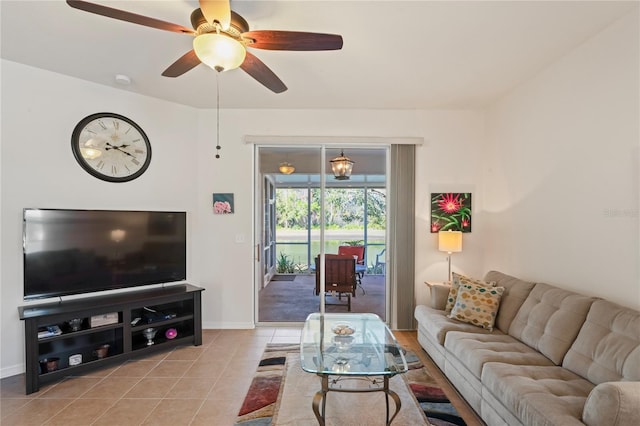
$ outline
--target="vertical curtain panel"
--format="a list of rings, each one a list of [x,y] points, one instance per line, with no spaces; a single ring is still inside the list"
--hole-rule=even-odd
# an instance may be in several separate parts
[[[415,308],[415,177],[415,145],[399,145],[393,144],[390,150],[390,175],[389,238],[389,242],[391,250],[387,272],[390,276],[391,287],[391,303],[395,308],[393,313],[395,329],[414,329],[413,313]]]

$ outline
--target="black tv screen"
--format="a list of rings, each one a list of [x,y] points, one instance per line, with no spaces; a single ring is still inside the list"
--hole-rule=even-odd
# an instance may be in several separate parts
[[[186,212],[36,209],[24,209],[23,224],[24,300],[76,294],[179,281],[186,279]]]

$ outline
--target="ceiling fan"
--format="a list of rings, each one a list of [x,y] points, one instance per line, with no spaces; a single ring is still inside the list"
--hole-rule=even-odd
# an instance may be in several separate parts
[[[85,1],[67,0],[68,5],[80,10],[128,22],[163,30],[186,34],[194,36],[193,49],[182,56],[167,68],[161,75],[168,77],[178,77],[200,64],[204,63],[219,72],[239,67],[266,87],[276,93],[284,92],[287,88],[274,72],[259,59],[246,49],[247,47],[271,50],[306,51],[337,50],[342,49],[343,43],[341,35],[293,31],[263,30],[249,31],[249,25],[244,18],[230,9],[230,0],[199,0],[200,7],[192,12],[191,19],[192,29],[176,24],[133,13]]]

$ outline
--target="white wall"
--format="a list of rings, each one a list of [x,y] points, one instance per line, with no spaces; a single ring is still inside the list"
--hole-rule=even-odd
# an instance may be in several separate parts
[[[184,210],[189,213],[189,282],[203,287],[203,322],[205,327],[236,328],[252,327],[254,319],[253,261],[253,146],[243,143],[244,135],[368,136],[383,137],[412,136],[424,137],[429,143],[418,149],[417,170],[430,170],[417,181],[419,214],[424,215],[425,198],[430,190],[428,180],[437,176],[440,183],[452,183],[451,188],[473,185],[478,181],[477,156],[483,129],[480,113],[466,112],[264,110],[221,110],[221,159],[215,160],[215,111],[194,109],[71,78],[2,60],[2,247],[1,267],[2,311],[0,375],[5,376],[23,371],[23,324],[18,320],[17,307],[22,303],[21,215],[24,207]],[[127,184],[112,184],[92,178],[77,165],[70,148],[70,136],[75,125],[85,116],[100,111],[111,111],[130,117],[140,125],[150,137],[153,153],[151,166],[143,176]],[[444,279],[447,265],[433,244],[433,236],[420,227],[417,237],[419,244],[429,241],[416,256],[420,288],[423,279]],[[235,215],[212,215],[211,199],[214,192],[235,193]],[[480,259],[470,251],[462,264],[470,273],[480,273]],[[442,158],[455,158],[456,167],[442,167]],[[466,143],[472,143],[474,155],[466,155]],[[245,242],[235,243],[239,235]]]
[[[638,306],[638,139],[638,28],[628,19],[611,28],[556,63],[497,103],[486,115],[484,111],[407,111],[221,110],[221,160],[215,160],[215,111],[184,107],[9,62],[2,60],[1,202],[0,315],[0,376],[23,372],[23,324],[18,320],[17,306],[22,304],[21,216],[23,207],[146,209],[173,209],[189,211],[189,281],[206,289],[203,295],[204,327],[252,327],[254,307],[253,274],[253,146],[242,143],[244,135],[363,136],[423,136],[427,144],[417,149],[416,178],[416,297],[419,304],[429,299],[423,281],[443,281],[447,270],[445,255],[437,251],[436,236],[429,233],[429,193],[445,191],[473,192],[473,233],[464,235],[463,252],[453,255],[453,269],[477,277],[494,268],[536,281],[545,281],[608,298],[630,306]],[[73,126],[86,115],[100,111],[118,112],[133,119],[149,134],[153,148],[152,165],[142,177],[128,184],[111,184],[92,178],[77,165],[69,147]],[[235,215],[212,215],[211,200],[213,192],[235,193]],[[244,237],[245,242],[236,244],[236,237]]]
[[[180,210],[190,212],[190,218],[194,219],[196,191],[194,184],[197,174],[194,166],[197,156],[197,115],[194,109],[173,104],[2,60],[2,131],[1,196],[2,200],[1,231],[2,256],[1,283],[2,325],[0,329],[2,376],[23,371],[24,356],[23,325],[18,318],[17,306],[23,304],[22,273],[22,208],[29,207],[107,209]],[[70,139],[75,125],[88,114],[105,111],[120,113],[132,119],[144,129],[152,143],[152,160],[147,172],[133,182],[114,184],[96,179],[80,168],[72,154]],[[192,263],[188,272],[189,277],[194,267]]]
[[[221,160],[215,160],[215,110],[200,111],[200,152],[197,182],[200,186],[198,202],[200,211],[211,210],[211,193],[216,192],[235,192],[235,215],[205,215],[201,217],[201,235],[216,237],[200,239],[196,262],[199,266],[200,284],[208,289],[203,294],[205,309],[205,327],[240,327],[252,325],[254,308],[252,283],[254,247],[252,243],[253,213],[253,146],[242,142],[244,135],[321,136],[423,137],[427,143],[417,149],[417,162],[418,176],[416,184],[418,216],[428,215],[430,180],[442,183],[451,183],[448,188],[453,189],[475,187],[480,172],[477,161],[481,149],[483,134],[482,114],[477,112],[358,111],[348,110],[333,111],[319,110],[221,110]],[[416,252],[417,290],[419,300],[424,302],[428,296],[423,292],[424,280],[444,280],[448,269],[443,255],[436,250],[434,237],[420,222],[416,231],[417,248]],[[474,233],[475,239],[469,238],[469,245],[464,258],[460,257],[453,262],[469,273],[481,274],[481,251],[477,245],[481,225]],[[245,243],[235,243],[238,233],[245,237]],[[448,159],[448,166],[443,166],[444,159]]]
[[[545,69],[534,78],[512,92],[487,112],[488,145],[484,159],[484,197],[482,207],[486,233],[483,245],[487,251],[484,261],[485,269],[494,268],[527,279],[546,282],[611,300],[627,306],[640,308],[639,241],[639,201],[638,168],[640,134],[639,129],[639,45],[638,10],[631,14]]]
[[[416,151],[416,297],[417,303],[428,303],[429,293],[425,281],[436,283],[446,281],[448,277],[447,254],[439,251],[437,233],[430,233],[431,201],[430,194],[436,192],[472,192],[472,232],[463,234],[462,252],[453,254],[452,259],[452,271],[475,277],[482,277],[485,272],[482,268],[484,252],[484,229],[482,213],[478,206],[483,197],[483,189],[481,182],[482,164],[479,160],[482,156],[485,143],[485,124],[484,113],[480,111],[441,111],[437,112],[420,112],[419,118],[423,131],[428,139],[427,147]]]

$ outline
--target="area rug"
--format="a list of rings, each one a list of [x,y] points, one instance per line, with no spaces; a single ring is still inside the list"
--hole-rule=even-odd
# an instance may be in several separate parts
[[[299,345],[268,344],[240,410],[235,424],[239,426],[313,425],[317,424],[311,408],[312,397],[319,389],[320,381],[317,376],[302,371],[299,359]],[[402,408],[393,424],[431,424],[435,426],[466,425],[435,380],[422,365],[418,357],[412,351],[405,351],[405,357],[409,365],[409,371],[390,379],[390,386],[401,396]],[[351,408],[357,403],[358,409],[356,413],[364,413],[375,418],[384,418],[384,396],[382,392],[360,394],[331,392],[327,396],[327,425],[337,424],[372,424],[357,415],[357,421],[344,418],[355,413]],[[339,419],[330,417],[332,413],[339,413]],[[382,417],[374,410],[381,410]]]

